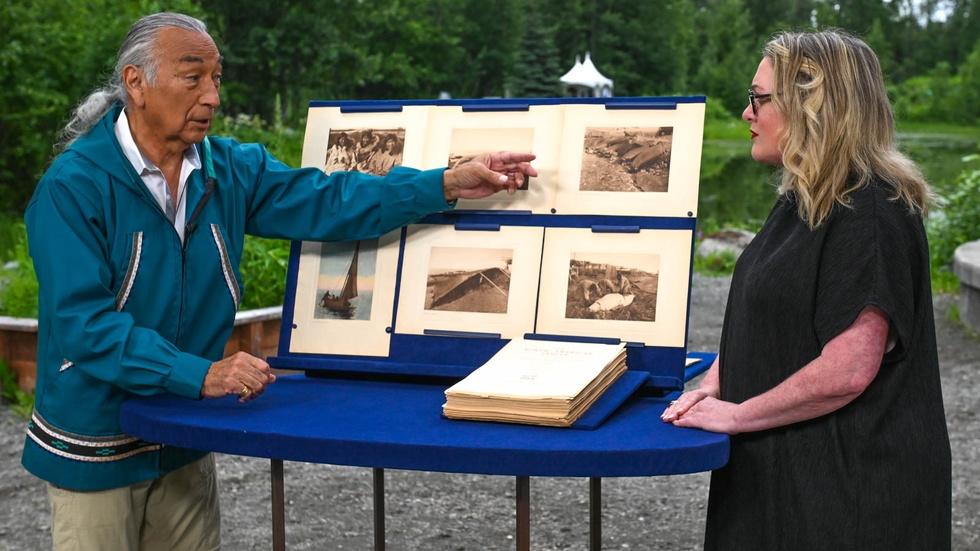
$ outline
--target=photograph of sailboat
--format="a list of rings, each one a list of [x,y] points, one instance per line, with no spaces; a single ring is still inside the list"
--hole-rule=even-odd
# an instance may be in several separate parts
[[[371,318],[371,310],[377,254],[377,239],[359,241],[322,244],[314,319],[367,320]]]

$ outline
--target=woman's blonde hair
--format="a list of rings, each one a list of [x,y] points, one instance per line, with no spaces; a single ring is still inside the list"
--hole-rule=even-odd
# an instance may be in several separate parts
[[[803,33],[789,32],[779,34],[766,44],[763,55],[771,61],[774,71],[772,102],[785,120],[780,139],[783,169],[779,191],[796,195],[800,217],[813,229],[827,218],[836,202],[848,206],[850,194],[877,178],[891,187],[894,200],[901,200],[912,211],[924,214],[934,196],[916,164],[896,150],[893,114],[888,100],[878,59],[869,46],[859,39],[839,30]]]

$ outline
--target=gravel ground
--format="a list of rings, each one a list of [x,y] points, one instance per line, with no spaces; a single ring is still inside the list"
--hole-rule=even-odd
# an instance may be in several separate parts
[[[401,471],[386,472],[387,549],[395,550],[465,550],[514,549],[514,478]],[[940,296],[935,302],[945,404],[953,453],[953,550],[980,549],[980,343],[947,316],[956,297]],[[702,540],[709,475],[705,474],[648,478],[612,478],[603,480],[603,539],[606,549],[700,549]],[[371,470],[287,462],[285,467],[287,530],[287,547],[293,550],[372,549]],[[48,505],[43,484],[25,472],[19,462],[25,424],[4,408],[0,413],[0,548],[14,550],[34,550],[50,548]],[[227,549],[267,549],[272,547],[268,460],[219,455],[218,462],[223,520],[223,541]],[[588,487],[585,479],[555,478],[532,478],[532,547],[537,550],[587,549]],[[729,279],[695,277],[689,350],[717,350]]]

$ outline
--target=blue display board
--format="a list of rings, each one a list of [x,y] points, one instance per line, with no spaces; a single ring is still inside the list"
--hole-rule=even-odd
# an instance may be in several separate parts
[[[685,281],[670,288],[658,287],[656,301],[679,294],[684,305],[677,333],[682,336],[672,345],[652,344],[627,340],[628,370],[647,374],[645,386],[649,391],[665,392],[683,388],[688,353],[686,348],[696,216],[697,177],[702,133],[704,97],[696,97],[515,99],[311,102],[311,125],[319,110],[328,110],[344,129],[354,126],[347,117],[364,114],[402,113],[406,110],[424,108],[440,115],[444,109],[456,113],[501,113],[513,117],[542,108],[563,108],[567,127],[589,125],[611,132],[624,130],[622,121],[647,111],[672,112],[683,106],[701,108],[686,118],[697,122],[670,128],[674,141],[668,154],[670,175],[683,173],[687,181],[669,184],[675,188],[694,185],[692,207],[690,196],[669,216],[644,216],[642,212],[629,214],[575,213],[574,208],[522,210],[518,209],[461,209],[433,215],[421,220],[421,224],[451,227],[458,231],[493,232],[512,227],[541,227],[544,233],[557,228],[578,228],[593,234],[629,235],[656,229],[681,233],[687,247]],[[386,356],[301,352],[292,347],[296,326],[297,298],[302,246],[294,241],[291,251],[278,356],[269,359],[273,367],[307,370],[308,374],[320,373],[460,379],[487,360],[509,340],[495,331],[434,329],[411,333],[398,332],[399,304],[406,272],[405,259],[409,231],[403,229],[399,240],[394,299],[389,323],[383,324],[390,339]],[[523,337],[579,341],[620,342],[616,337],[585,334],[552,334],[530,330]],[[315,151],[309,152],[312,129],[308,128],[304,164],[322,167],[327,133]],[[591,109],[584,120],[602,121],[603,111],[609,112],[611,124],[574,122],[580,108]],[[657,201],[657,194],[618,194],[624,203],[634,200]],[[568,284],[563,281],[540,281],[538,286]],[[558,170],[580,171],[565,163]],[[561,147],[576,154],[576,144]],[[441,158],[431,154],[425,164]],[[322,339],[331,339],[331,334],[324,332]]]

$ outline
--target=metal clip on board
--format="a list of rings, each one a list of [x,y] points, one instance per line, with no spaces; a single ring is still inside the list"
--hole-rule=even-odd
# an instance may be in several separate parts
[[[673,101],[624,101],[622,102],[610,102],[605,104],[605,110],[638,110],[642,109],[651,110],[675,110],[679,102]]]
[[[454,225],[454,229],[458,231],[500,231],[501,224],[489,223],[475,223],[459,222]]]
[[[374,113],[397,112],[402,112],[404,107],[400,104],[388,103],[380,103],[376,104],[348,105],[340,105],[340,112],[344,114],[353,113]]]
[[[433,329],[423,329],[423,335],[434,336],[466,338],[491,339],[501,339],[501,333],[461,331]]]
[[[508,112],[525,111],[529,111],[530,104],[526,103],[475,103],[471,104],[466,104],[462,105],[462,112],[499,112],[504,111]]]
[[[621,226],[617,225],[592,225],[590,226],[592,233],[639,233],[641,228],[637,225],[625,225]]]
[[[564,342],[575,342],[597,344],[618,344],[622,342],[620,339],[608,337],[580,336],[556,335],[552,334],[534,333],[527,333],[523,336],[527,340],[555,341]]]

